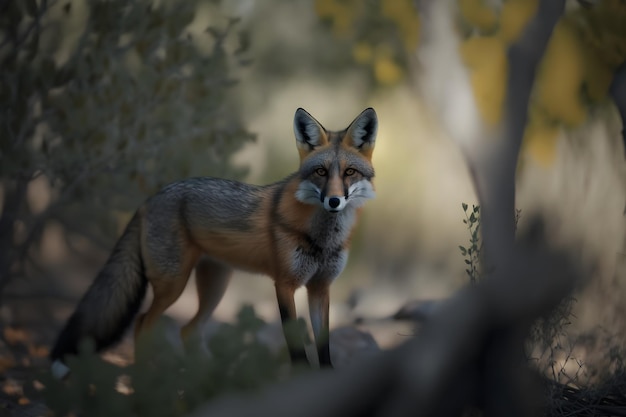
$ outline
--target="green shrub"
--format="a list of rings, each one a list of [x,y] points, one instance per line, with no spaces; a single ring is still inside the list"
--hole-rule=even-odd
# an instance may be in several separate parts
[[[183,353],[182,349],[168,341],[163,326],[158,326],[141,341],[134,364],[125,368],[120,368],[105,361],[93,352],[93,347],[89,342],[83,343],[79,356],[68,359],[68,365],[72,371],[67,381],[57,381],[49,375],[44,378],[45,400],[52,411],[59,416],[74,412],[86,416],[180,416],[188,413],[199,405],[224,392],[256,389],[268,382],[276,381],[284,375],[288,365],[288,357],[285,350],[275,354],[259,340],[257,335],[260,328],[266,325],[255,313],[251,306],[242,308],[234,324],[222,324],[206,345],[190,342]],[[116,389],[121,383],[129,393],[122,394]]]
[[[235,82],[230,70],[244,62],[246,41],[238,48],[225,45],[238,35],[236,21],[211,14],[204,33],[192,33],[191,26],[199,7],[216,1],[189,0],[184,2],[139,0],[90,0],[67,2],[30,0],[1,2],[0,7],[0,117],[0,186],[4,195],[0,209],[0,291],[11,276],[23,275],[25,264],[36,264],[39,242],[46,226],[52,223],[60,224],[66,232],[108,248],[118,232],[116,213],[134,212],[140,202],[166,184],[183,177],[200,175],[241,176],[245,170],[233,168],[231,156],[253,137],[243,126],[236,106],[229,94]],[[27,195],[27,187],[36,178],[44,178],[50,189],[50,201],[43,211],[31,208]]]
[[[480,229],[480,207],[472,204],[472,209],[468,212],[468,206],[466,203],[462,203],[462,208],[465,215],[463,222],[467,227],[470,235],[469,244],[467,247],[460,245],[459,248],[467,266],[465,271],[469,278],[471,284],[476,284],[479,280],[481,275],[480,266],[481,260],[482,244],[479,233]]]

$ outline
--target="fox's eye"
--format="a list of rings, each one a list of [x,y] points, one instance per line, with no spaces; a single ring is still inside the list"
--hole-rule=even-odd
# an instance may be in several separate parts
[[[315,171],[316,174],[320,176],[326,176],[327,172],[325,168],[317,168]]]
[[[352,168],[349,168],[345,170],[345,175],[347,176],[351,176],[355,174],[356,172],[356,170]]]

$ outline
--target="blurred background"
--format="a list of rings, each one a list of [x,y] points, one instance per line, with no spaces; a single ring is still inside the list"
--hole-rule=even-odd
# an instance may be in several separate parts
[[[462,203],[477,204],[461,150],[440,128],[419,88],[420,68],[415,52],[419,41],[420,20],[410,0],[314,0],[142,1],[32,0],[0,2],[0,21],[6,36],[0,45],[1,142],[0,147],[0,318],[4,329],[30,328],[44,351],[109,254],[129,218],[143,200],[169,182],[188,176],[219,176],[261,184],[277,181],[297,169],[298,160],[291,123],[296,108],[303,107],[330,130],[344,129],[365,107],[375,107],[380,122],[374,158],[377,198],[366,205],[355,237],[348,266],[331,289],[331,327],[349,323],[357,317],[388,317],[407,301],[444,299],[469,281],[460,247],[470,245]],[[531,214],[541,213],[546,217],[552,242],[597,265],[596,274],[575,296],[573,335],[584,335],[601,326],[618,344],[626,342],[624,247],[626,191],[621,121],[607,93],[614,71],[626,56],[626,13],[623,0],[593,3],[568,1],[567,13],[558,26],[541,67],[519,167],[517,208],[522,211],[518,225],[522,230]],[[459,51],[470,75],[478,107],[487,127],[498,125],[506,71],[505,46],[517,37],[537,3],[531,0],[462,0],[458,2]],[[238,272],[214,317],[230,321],[243,303],[252,303],[261,317],[274,322],[278,317],[271,280]],[[191,286],[168,313],[182,323],[196,311],[195,289]],[[384,331],[375,335],[382,347],[395,343],[404,336]],[[302,316],[307,309],[303,290],[296,299]]]

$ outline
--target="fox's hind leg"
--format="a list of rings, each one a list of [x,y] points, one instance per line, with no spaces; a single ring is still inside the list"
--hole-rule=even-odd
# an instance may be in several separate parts
[[[208,319],[221,300],[229,283],[232,272],[232,268],[222,263],[216,261],[206,256],[202,256],[198,262],[195,270],[196,286],[199,302],[198,311],[191,321],[181,328],[181,336],[183,341],[187,341],[192,334],[195,333],[197,328],[203,324],[206,319]]]
[[[151,329],[158,319],[165,311],[169,307],[180,297],[186,285],[191,272],[200,255],[200,251],[196,248],[190,245],[182,252],[182,256],[172,264],[168,265],[167,272],[162,268],[147,265],[146,275],[152,287],[154,295],[152,302],[148,310],[138,318],[135,328],[135,343],[141,335],[141,334]]]

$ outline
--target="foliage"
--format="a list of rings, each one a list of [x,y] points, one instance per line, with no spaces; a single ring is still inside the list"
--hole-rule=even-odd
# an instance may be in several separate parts
[[[546,415],[553,416],[576,415],[621,415],[626,409],[626,369],[624,360],[625,352],[620,342],[610,335],[604,338],[598,336],[603,333],[603,329],[597,328],[589,335],[573,340],[567,330],[572,316],[572,309],[576,300],[571,296],[565,298],[551,313],[541,318],[532,326],[530,336],[526,343],[526,349],[529,354],[529,359],[544,378],[544,387],[543,394],[547,405]],[[598,365],[581,361],[576,355],[575,347],[586,338],[596,341],[607,354],[601,365],[602,369],[598,369]]]
[[[590,109],[606,102],[609,87],[615,71],[626,59],[626,4],[621,0],[600,0],[590,5],[585,1],[583,6],[572,5],[556,26],[538,73],[536,84],[529,110],[529,119],[524,139],[524,155],[529,155],[546,166],[554,160],[557,140],[562,130],[580,126],[586,119]],[[375,83],[381,85],[396,85],[404,80],[419,39],[419,17],[411,0],[382,0],[369,2],[337,0],[316,0],[316,12],[321,19],[328,22],[333,33],[338,39],[350,39],[353,59],[367,69]],[[458,0],[457,26],[460,37],[460,53],[467,67],[477,106],[487,127],[495,127],[501,122],[508,69],[506,47],[518,38],[537,9],[538,0]]]
[[[467,266],[465,271],[469,278],[471,284],[476,284],[487,272],[481,264],[483,263],[482,253],[483,245],[480,235],[480,227],[481,223],[480,212],[480,206],[472,205],[472,209],[468,212],[468,204],[462,202],[462,208],[465,215],[463,222],[467,227],[470,235],[469,244],[467,247],[460,245],[459,248],[463,257],[465,257],[464,261]],[[514,216],[514,222],[516,229],[521,215],[521,210],[516,208]]]
[[[465,214],[465,218],[463,222],[467,227],[470,234],[469,246],[459,246],[462,256],[464,256],[464,261],[467,266],[465,271],[469,278],[471,284],[475,284],[479,281],[481,274],[480,267],[482,247],[482,242],[479,235],[480,225],[480,207],[472,204],[472,209],[468,212],[468,206],[466,203],[462,203],[462,207]]]
[[[244,171],[232,167],[229,157],[253,136],[246,131],[228,95],[236,81],[230,75],[230,68],[243,62],[246,43],[233,52],[226,42],[237,35],[236,20],[201,23],[207,32],[195,33],[190,29],[202,0],[154,3],[148,0],[121,1],[86,0],[62,3],[54,0],[10,2],[0,3],[0,28],[3,37],[0,43],[0,131],[0,182],[4,195],[0,228],[0,288],[8,283],[8,275],[22,275],[26,263],[36,263],[38,245],[47,224],[58,221],[67,230],[92,242],[109,242],[117,233],[115,213],[124,212],[121,224],[145,197],[169,182],[186,176],[203,175],[238,176]],[[35,178],[48,184],[50,203],[42,209],[35,209],[28,195],[28,188]]]
[[[409,60],[406,52],[413,52],[418,44],[419,20],[411,0],[385,0],[370,2],[364,2],[357,0],[344,1],[340,0],[315,0],[316,11],[319,17],[328,23],[335,36],[342,39],[349,39],[352,45],[351,53],[356,62],[368,69],[373,82],[380,85],[395,85],[404,78]]]
[[[527,359],[539,373],[538,381],[542,382],[542,394],[546,403],[545,414],[555,416],[584,414],[595,415],[614,415],[611,413],[623,410],[626,405],[626,398],[624,394],[626,386],[626,368],[624,364],[624,350],[610,337],[600,345],[611,346],[606,369],[598,370],[583,363],[575,354],[575,343],[568,332],[576,299],[571,295],[564,298],[552,311],[540,317],[531,325],[529,334],[525,341],[525,350]],[[466,272],[472,284],[476,284],[483,276],[485,272],[481,269],[482,242],[480,238],[480,207],[473,205],[471,211],[466,203],[461,203],[466,218],[462,221],[467,227],[470,234],[469,247],[459,246],[467,267]],[[520,210],[515,211],[515,222],[516,228],[520,217]],[[592,337],[596,338],[601,329],[596,329]],[[597,379],[591,380],[589,373],[593,374]]]
[[[570,296],[562,300],[551,313],[538,319],[531,329],[530,337],[527,342],[527,349],[530,353],[530,358],[542,372],[550,377],[555,381],[569,383],[576,379],[578,375],[567,375],[564,362],[559,368],[558,361],[558,356],[565,356],[569,359],[572,352],[572,347],[567,345],[567,334],[566,329],[571,324],[572,310],[576,300]]]
[[[242,307],[234,324],[222,324],[210,338],[206,346],[192,341],[187,344],[185,353],[168,341],[165,332],[158,327],[139,344],[136,364],[123,369],[101,360],[89,343],[83,344],[80,354],[67,362],[72,372],[66,382],[57,381],[48,374],[44,379],[46,402],[55,415],[65,415],[71,412],[86,416],[176,416],[185,415],[209,399],[225,392],[258,389],[261,385],[280,379],[282,370],[288,363],[286,352],[274,354],[257,338],[258,330],[266,324],[257,316],[251,306]]]
[[[529,110],[529,120],[524,139],[524,151],[545,166],[554,160],[558,136],[561,130],[579,126],[586,120],[590,107],[602,104],[606,99],[614,71],[626,58],[626,34],[623,23],[626,16],[626,4],[618,0],[602,0],[590,7],[574,7],[563,16],[555,28],[539,70]],[[487,7],[481,0],[467,0],[464,7],[460,7],[464,39],[460,50],[469,70],[477,105],[487,125],[496,126],[502,118],[502,110],[507,74],[506,47],[519,37],[524,28],[537,9],[537,0],[506,0],[499,9]]]

